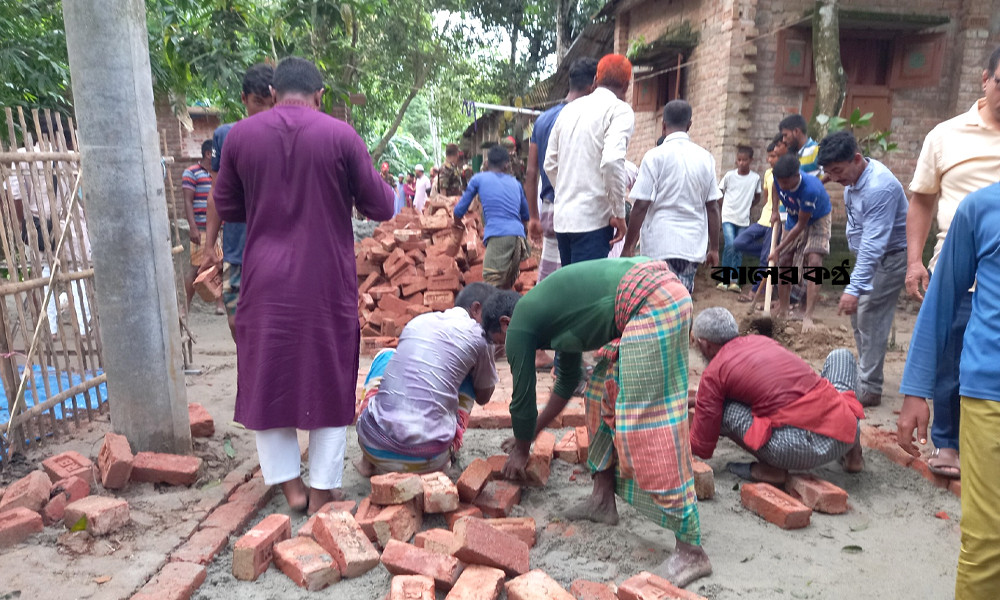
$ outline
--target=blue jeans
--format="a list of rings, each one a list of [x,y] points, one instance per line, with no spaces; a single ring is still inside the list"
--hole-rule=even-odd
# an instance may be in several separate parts
[[[973,293],[966,293],[958,303],[954,320],[951,325],[942,355],[938,361],[933,402],[934,411],[931,427],[931,438],[936,448],[946,448],[958,450],[959,446],[960,412],[959,373],[964,334],[971,315]]]
[[[742,263],[742,255],[735,245],[735,239],[745,228],[729,222],[722,222],[722,228],[724,239],[724,249],[721,262],[723,267],[738,268]]]
[[[736,237],[734,241],[734,245],[737,251],[743,254],[755,255],[759,255],[760,267],[767,267],[772,233],[772,228],[763,226],[758,223],[754,223],[742,230]],[[753,285],[753,291],[756,292],[760,283]]]
[[[589,260],[607,258],[611,248],[610,242],[614,235],[614,227],[609,226],[596,230],[587,232],[567,233],[556,233],[561,263],[564,266]]]

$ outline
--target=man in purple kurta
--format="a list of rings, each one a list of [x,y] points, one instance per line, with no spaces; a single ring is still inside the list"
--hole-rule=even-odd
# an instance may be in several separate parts
[[[272,86],[278,99],[274,108],[238,122],[227,137],[214,194],[216,208],[223,221],[247,223],[240,307],[236,317],[238,374],[235,420],[255,432],[263,477],[267,484],[280,484],[290,506],[315,512],[327,501],[340,496],[347,425],[353,421],[359,360],[360,331],[357,316],[358,291],[351,219],[352,206],[374,220],[387,220],[393,214],[393,191],[376,172],[364,143],[351,126],[318,111],[324,89],[320,73],[310,61],[293,57],[284,59],[275,70]],[[302,483],[296,429],[309,430],[310,490]]]

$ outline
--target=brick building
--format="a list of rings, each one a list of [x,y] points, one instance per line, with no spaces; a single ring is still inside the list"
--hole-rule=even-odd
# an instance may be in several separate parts
[[[691,137],[715,155],[720,175],[734,166],[736,144],[748,143],[756,149],[754,169],[766,169],[763,150],[782,117],[797,112],[810,116],[815,92],[811,53],[811,17],[816,4],[808,0],[611,0],[599,14],[614,23],[614,51],[634,56],[635,78],[630,94],[636,114],[636,130],[629,147],[629,158],[637,163],[660,135],[662,105],[677,96],[691,102],[694,115]],[[913,0],[905,3],[891,0],[845,0],[840,3],[841,54],[848,84],[844,115],[855,108],[875,112],[874,127],[891,132],[900,149],[883,159],[907,186],[925,135],[936,123],[968,110],[981,94],[980,76],[989,53],[1000,43],[999,0]],[[840,186],[831,186],[831,192],[839,192]]]

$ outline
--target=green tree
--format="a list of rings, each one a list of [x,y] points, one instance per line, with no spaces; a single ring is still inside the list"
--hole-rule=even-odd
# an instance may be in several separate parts
[[[60,0],[22,0],[18,2],[0,2],[0,106],[24,106],[28,108],[50,108],[68,114],[72,103],[69,82],[69,73],[61,4]]]

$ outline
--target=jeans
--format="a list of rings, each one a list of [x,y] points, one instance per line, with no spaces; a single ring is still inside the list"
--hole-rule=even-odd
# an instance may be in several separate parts
[[[872,283],[872,291],[859,297],[857,312],[850,316],[860,363],[860,388],[862,392],[881,395],[883,386],[883,370],[886,348],[896,309],[898,297],[904,285],[907,265],[905,250],[881,257],[876,265]]]
[[[969,292],[964,295],[956,308],[956,314],[950,329],[943,353],[938,362],[933,401],[933,418],[931,426],[931,438],[936,448],[959,449],[960,413],[959,372],[964,333],[971,315],[973,294]]]
[[[556,233],[562,266],[595,259],[607,258],[611,248],[610,242],[614,235],[614,227],[608,226],[597,230],[586,232],[564,233]]]
[[[735,239],[746,227],[739,226],[733,223],[723,222],[722,228],[724,239],[724,249],[721,261],[723,267],[738,268],[742,263],[742,255],[735,245]]]

